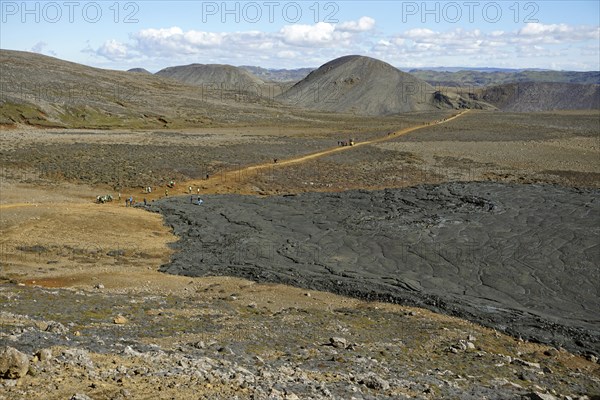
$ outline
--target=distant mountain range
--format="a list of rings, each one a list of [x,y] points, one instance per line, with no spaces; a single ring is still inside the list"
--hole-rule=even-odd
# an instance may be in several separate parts
[[[499,72],[514,73],[526,71],[551,71],[547,69],[531,68],[518,69],[510,68],[484,67],[445,67],[424,67],[408,69],[401,68],[401,70],[412,73],[418,71],[450,72],[468,71],[485,72]]]
[[[476,70],[444,71],[422,70],[411,70],[410,73],[434,86],[486,86],[513,83],[538,82],[539,83],[566,83],[589,84],[600,84],[600,71],[587,72],[530,70],[501,70],[491,69],[484,71],[478,69]]]
[[[129,71],[118,71],[95,68],[34,53],[6,50],[0,50],[0,125],[28,124],[37,126],[106,129],[120,127],[138,128],[199,126],[240,124],[277,117],[299,120],[297,114],[312,111],[378,116],[409,112],[442,109],[495,109],[520,112],[583,109],[600,109],[600,87],[597,72],[524,71],[510,74],[514,77],[526,76],[530,79],[562,79],[568,82],[548,82],[528,81],[482,86],[479,80],[474,85],[459,84],[458,90],[431,83],[431,75],[422,80],[422,74],[448,74],[455,79],[459,77],[471,79],[478,74],[499,77],[509,73],[472,71],[448,72],[417,71],[406,73],[380,60],[362,56],[344,56],[326,63],[294,84],[286,80],[293,76],[299,77],[309,70],[258,70],[262,77],[255,76],[246,68],[213,64],[195,64],[165,68],[154,75],[140,68]],[[581,80],[594,83],[573,83],[568,80]]]
[[[519,69],[487,67],[424,67],[422,68],[398,68],[402,71],[406,72],[434,86],[470,86],[477,87],[512,83],[539,82],[575,83],[582,84],[600,84],[600,71],[579,72],[575,71],[560,71],[532,68]],[[281,69],[269,69],[256,66],[246,66],[238,66],[264,82],[291,83],[296,83],[307,77],[315,68]],[[133,68],[128,71],[148,73],[144,68]]]
[[[254,66],[241,66],[240,68],[244,69],[249,72],[265,81],[280,82],[298,82],[303,79],[316,68],[283,69],[270,69]]]
[[[485,67],[423,67],[425,68],[399,69],[421,79],[434,86],[484,86],[524,82],[546,82],[592,84],[600,84],[600,71],[581,72],[571,71],[560,71],[531,68],[520,69]],[[298,82],[303,79],[316,68],[282,69],[269,69],[253,66],[240,66],[264,81],[283,82]]]

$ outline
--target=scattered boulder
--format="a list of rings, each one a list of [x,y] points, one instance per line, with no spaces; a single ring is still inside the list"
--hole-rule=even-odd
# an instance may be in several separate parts
[[[18,379],[24,377],[27,373],[29,369],[29,357],[25,354],[14,348],[6,346],[0,350],[0,377],[7,379]]]
[[[72,348],[74,349],[67,349],[62,352],[62,356],[63,356],[66,363],[91,370],[95,367],[89,355],[88,351],[84,349]]]
[[[85,394],[76,393],[69,399],[72,400],[93,400],[93,399]]]
[[[117,250],[112,250],[108,251],[106,255],[110,257],[124,257],[126,254],[124,250],[122,249],[115,249]]]
[[[366,375],[359,379],[359,383],[371,389],[378,390],[386,390],[390,388],[389,382],[375,374]]]
[[[337,337],[331,337],[329,340],[331,346],[338,348],[346,349],[348,346],[347,340],[345,338]]]
[[[596,355],[592,354],[588,354],[586,357],[587,360],[592,362],[593,363],[599,363],[599,359]]]
[[[512,360],[512,364],[515,364],[525,366],[531,368],[540,369],[541,367],[542,366],[538,363],[530,362],[517,358],[515,358]]]
[[[558,400],[558,398],[550,394],[537,392],[532,392],[525,396],[526,399],[535,400]]]
[[[449,351],[455,354],[461,351],[474,350],[476,349],[476,346],[470,341],[460,340],[457,344],[450,346]]]
[[[544,355],[545,355],[549,357],[557,357],[559,353],[559,351],[553,348],[549,349],[544,351]]]
[[[44,361],[48,361],[52,359],[52,352],[50,349],[46,348],[47,349],[42,349],[37,352],[36,355],[39,360],[43,362]]]
[[[115,324],[122,325],[127,323],[128,321],[128,319],[121,315],[116,316],[113,321],[114,323]]]
[[[45,330],[45,331],[58,334],[63,335],[67,334],[68,330],[64,325],[59,322],[55,322],[53,321],[49,323],[48,324],[48,325]]]

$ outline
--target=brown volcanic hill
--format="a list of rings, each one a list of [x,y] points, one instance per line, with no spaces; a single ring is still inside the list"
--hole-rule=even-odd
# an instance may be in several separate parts
[[[425,111],[443,108],[489,108],[489,105],[482,105],[473,100],[450,97],[440,93],[427,83],[382,61],[365,56],[349,55],[330,61],[311,73],[304,79],[278,97],[281,102],[305,108],[334,112],[346,112],[367,115],[385,115],[415,111]]]
[[[500,109],[505,111],[528,112],[559,110],[579,110],[600,109],[600,85],[589,84],[524,82],[500,85],[483,89],[477,98],[493,105]]]
[[[133,68],[126,71],[129,72],[140,73],[147,74],[153,74],[147,70],[143,68]]]
[[[27,124],[35,126],[81,128],[120,128],[173,127],[219,125],[264,119],[280,113],[275,104],[257,96],[242,95],[237,91],[222,90],[200,91],[196,87],[151,74],[99,69],[34,53],[8,50],[0,50],[0,125],[11,126],[18,124]]]
[[[226,88],[237,89],[243,91],[254,91],[264,85],[263,81],[250,73],[245,69],[229,65],[215,64],[189,64],[191,65],[169,67],[158,71],[156,75],[167,78],[173,79],[186,84],[198,86],[204,86],[218,88]]]

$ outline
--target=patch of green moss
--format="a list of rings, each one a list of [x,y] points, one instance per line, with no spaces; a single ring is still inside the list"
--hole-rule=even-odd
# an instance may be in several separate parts
[[[0,104],[0,125],[14,125],[18,123],[23,123],[35,126],[50,127],[62,127],[62,125],[53,121],[50,121],[45,113],[33,105],[29,104],[19,104],[8,102]]]

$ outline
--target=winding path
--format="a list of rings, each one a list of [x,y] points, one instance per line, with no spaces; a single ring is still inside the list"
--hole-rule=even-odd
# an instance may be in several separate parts
[[[182,183],[172,194],[183,194],[188,193],[184,190],[190,186],[196,187],[198,186],[205,187],[214,187],[216,183],[230,180],[239,182],[241,176],[249,176],[249,173],[259,171],[264,169],[281,167],[296,164],[330,155],[336,153],[344,151],[349,151],[358,147],[369,145],[386,141],[393,139],[424,128],[443,124],[458,118],[471,110],[465,110],[453,116],[436,121],[414,126],[390,133],[385,136],[359,142],[351,146],[337,146],[320,151],[296,157],[277,161],[276,163],[265,163],[254,165],[231,171],[224,172],[217,175],[206,180],[195,180]]]
[[[252,173],[271,168],[277,168],[292,165],[327,156],[332,154],[351,150],[359,147],[387,141],[412,132],[425,128],[442,124],[456,119],[471,110],[465,110],[453,116],[436,121],[414,126],[393,132],[384,136],[359,142],[351,146],[338,146],[292,158],[280,160],[276,163],[271,162],[253,165],[234,170],[223,172],[206,180],[192,180],[178,184],[176,188],[169,189],[169,195],[175,195],[188,194],[187,187],[203,187],[203,193],[219,188],[232,190],[233,188],[222,187],[223,182],[235,182],[240,183],[244,177],[249,177]],[[10,203],[6,204],[0,204],[0,210],[5,209],[25,207],[36,207],[43,204],[38,203]],[[159,198],[164,196],[163,189],[159,189],[152,193],[143,195],[148,201]],[[121,202],[112,202],[113,206],[122,206]],[[55,207],[58,203],[56,202],[51,202]],[[60,202],[66,204],[73,204],[69,202]],[[140,198],[138,194],[137,198],[138,202]]]

